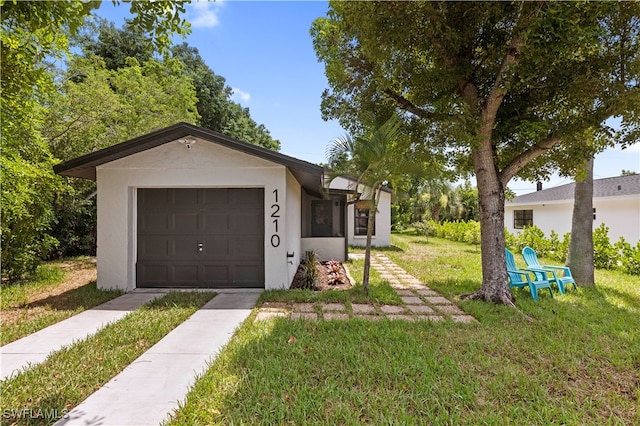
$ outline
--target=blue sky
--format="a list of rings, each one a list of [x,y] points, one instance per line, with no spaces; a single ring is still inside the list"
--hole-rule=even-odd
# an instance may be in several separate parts
[[[309,32],[313,20],[326,14],[329,5],[324,1],[225,1],[192,3],[187,9],[186,19],[191,22],[192,32],[184,41],[197,49],[207,64],[215,73],[224,77],[228,85],[235,90],[234,100],[249,108],[253,119],[268,128],[274,138],[281,140],[281,153],[314,163],[326,162],[325,149],[331,140],[346,133],[336,121],[326,122],[321,119],[320,104],[322,91],[328,87],[322,64],[317,61]],[[640,144],[636,144],[631,150],[610,149],[597,156],[595,163],[595,178],[618,176],[622,169],[640,172]],[[97,13],[120,27],[124,18],[129,16],[127,3],[116,6],[105,0]],[[510,186],[518,194],[535,191],[535,183],[514,181]],[[545,188],[571,182],[571,179],[555,178],[543,184]]]

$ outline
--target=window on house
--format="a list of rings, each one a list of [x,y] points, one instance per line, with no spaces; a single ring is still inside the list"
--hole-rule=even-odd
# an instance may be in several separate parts
[[[369,217],[371,208],[371,202],[364,201],[356,203],[354,212],[354,216],[355,221],[354,226],[354,235],[359,236],[367,236],[367,229],[369,221]],[[374,227],[373,234],[371,235],[375,235],[375,225]]]
[[[527,226],[533,226],[533,210],[514,210],[514,229],[521,229]]]

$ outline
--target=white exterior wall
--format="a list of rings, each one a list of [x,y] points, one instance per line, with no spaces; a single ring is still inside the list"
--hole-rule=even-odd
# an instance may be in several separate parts
[[[289,288],[292,282],[298,267],[302,253],[301,234],[301,211],[302,187],[292,174],[287,170],[286,178],[287,186],[286,207],[287,215],[286,213],[287,220],[285,224],[285,234],[287,237],[287,280],[285,288]],[[289,257],[290,254],[294,256]]]
[[[375,220],[375,235],[372,236],[372,246],[379,247],[391,246],[391,194],[383,191],[381,193]],[[355,223],[355,206],[351,204],[347,207],[348,233],[348,244],[354,246],[366,246],[366,235],[354,235]]]
[[[322,262],[332,260],[341,261],[345,261],[345,242],[344,238],[336,237],[308,237],[306,238],[302,238],[302,252],[311,251],[315,252],[318,260]]]
[[[634,245],[640,241],[640,196],[634,197],[605,197],[594,199],[593,206],[596,210],[596,218],[594,222],[594,229],[599,227],[603,222],[609,229],[609,238],[612,243],[617,242],[620,237],[624,237],[626,241]],[[553,229],[561,238],[565,233],[570,232],[573,212],[573,200],[559,202],[550,202],[543,204],[526,204],[510,205],[505,207],[505,225],[510,232],[517,234],[523,230],[513,228],[513,210],[533,210],[533,224],[542,230],[547,237]]]
[[[198,140],[189,151],[177,141],[168,143],[97,167],[97,196],[98,212],[97,229],[98,287],[102,289],[118,289],[129,291],[135,288],[137,247],[137,188],[192,188],[196,187],[245,188],[264,188],[265,268],[265,289],[286,288],[290,287],[289,271],[286,254],[288,249],[299,253],[300,227],[300,206],[290,206],[299,200],[300,186],[289,174],[286,167],[206,141]],[[277,232],[271,215],[276,209],[275,204],[279,205],[279,224]],[[273,234],[281,241],[276,248],[271,243]],[[274,191],[278,193],[277,203]]]
[[[372,246],[383,247],[391,245],[391,193],[385,191],[381,191],[378,209],[376,215],[375,234],[372,238]],[[348,244],[354,246],[366,246],[366,236],[354,236],[355,220],[354,214],[355,210],[354,204],[350,204],[347,208],[347,231]],[[333,189],[352,190],[355,188],[355,182],[349,179],[341,177],[338,177],[331,181],[329,188]],[[370,197],[362,196],[363,200]]]

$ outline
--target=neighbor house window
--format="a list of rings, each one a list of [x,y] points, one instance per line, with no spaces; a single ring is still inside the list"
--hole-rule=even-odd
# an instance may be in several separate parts
[[[354,235],[359,236],[366,236],[369,219],[371,208],[371,202],[364,201],[356,203],[354,212],[355,214]],[[374,227],[372,235],[375,235],[375,225]]]
[[[527,226],[533,226],[533,210],[514,210],[514,229],[521,229]]]

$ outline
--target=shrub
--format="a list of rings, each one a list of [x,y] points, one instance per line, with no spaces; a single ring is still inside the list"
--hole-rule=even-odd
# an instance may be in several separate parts
[[[615,247],[620,254],[620,261],[623,269],[626,273],[634,275],[640,275],[640,242],[637,243],[635,247],[632,247],[622,236],[619,241],[615,245]]]
[[[617,265],[619,258],[618,250],[611,244],[608,235],[608,229],[603,222],[599,227],[595,229],[593,234],[594,252],[594,265],[596,268],[611,269]]]
[[[301,275],[300,286],[301,288],[315,290],[317,286],[319,274],[317,268],[317,257],[315,251],[306,251],[302,257],[299,269]]]
[[[533,248],[540,257],[546,257],[549,251],[550,244],[545,238],[544,232],[541,229],[534,225],[525,227],[518,240],[518,251],[520,251],[526,246]]]

